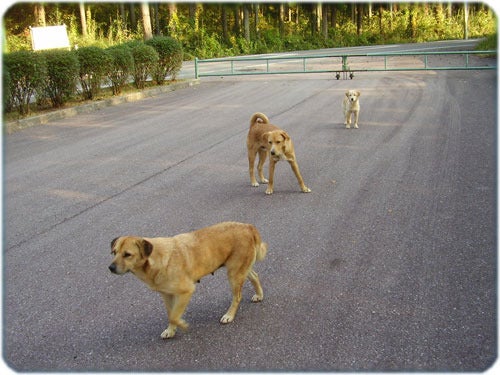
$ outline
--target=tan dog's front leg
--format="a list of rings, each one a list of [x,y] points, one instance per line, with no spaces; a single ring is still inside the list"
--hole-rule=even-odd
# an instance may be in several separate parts
[[[347,109],[345,116],[345,123],[344,123],[347,129],[351,128],[350,127],[351,121],[351,112],[348,110]]]
[[[297,162],[294,160],[289,160],[289,163],[297,179],[302,192],[307,193],[312,191],[304,184],[304,182],[302,176],[301,176]]]
[[[275,166],[277,162],[272,158],[270,158],[269,167],[269,177],[268,186],[266,190],[266,194],[271,195],[269,194],[273,194],[274,184],[274,174]]]
[[[161,338],[166,339],[174,337],[178,326],[184,329],[188,329],[188,324],[181,318],[191,298],[192,292],[191,292],[180,295],[176,295],[162,294],[167,311],[169,322],[168,328],[164,330],[161,335]]]
[[[354,128],[357,129],[358,129],[358,123],[359,111],[354,111]]]

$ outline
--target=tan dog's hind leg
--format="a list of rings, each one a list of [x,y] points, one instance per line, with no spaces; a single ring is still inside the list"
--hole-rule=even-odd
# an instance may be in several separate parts
[[[252,298],[252,302],[258,302],[262,301],[264,296],[263,293],[263,289],[262,289],[258,275],[253,269],[249,273],[248,278],[252,284],[256,293],[255,294]]]
[[[254,167],[256,155],[256,153],[254,153],[249,150],[248,152],[249,168],[249,172],[251,183],[252,186],[257,187],[259,186],[259,184],[256,180],[255,178]]]
[[[297,162],[294,160],[290,160],[289,163],[297,179],[302,192],[307,193],[312,191],[306,186],[305,185],[302,176],[301,176]]]
[[[249,173],[252,186],[256,187],[260,186],[255,177],[255,161],[257,153],[259,154],[259,159],[258,163],[257,168],[258,175],[261,183],[268,183],[268,180],[264,177],[263,172],[263,167],[265,162],[267,158],[267,150],[260,149],[254,153],[251,151],[248,152],[249,166]]]
[[[169,323],[168,327],[161,333],[161,338],[166,339],[174,337],[178,326],[184,329],[188,329],[188,324],[181,318],[191,298],[193,292],[190,292],[179,295],[174,295],[162,294],[167,311],[168,315]]]
[[[258,151],[259,155],[259,159],[258,166],[257,168],[260,181],[260,182],[265,184],[269,182],[268,181],[264,176],[263,171],[263,167],[265,162],[267,158],[268,152],[269,151],[261,149]]]

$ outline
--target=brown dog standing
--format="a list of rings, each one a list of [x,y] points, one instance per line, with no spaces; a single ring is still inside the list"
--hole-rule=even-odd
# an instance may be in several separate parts
[[[274,189],[274,174],[275,164],[282,159],[288,161],[297,179],[302,191],[306,193],[312,191],[305,185],[299,170],[294,151],[293,143],[289,135],[283,130],[274,125],[270,124],[267,116],[258,112],[253,114],[250,121],[250,127],[247,138],[247,145],[249,165],[249,173],[252,186],[260,186],[256,180],[254,170],[254,166],[257,153],[259,154],[259,160],[257,168],[258,173],[261,183],[269,183],[265,194],[272,194]],[[263,174],[263,166],[269,153],[269,180],[266,179]]]
[[[114,256],[113,261],[109,267],[110,271],[119,275],[130,272],[144,282],[153,290],[161,293],[168,314],[169,324],[160,336],[164,338],[173,338],[178,327],[186,329],[189,325],[181,318],[195,289],[195,284],[203,277],[214,272],[225,265],[233,296],[231,305],[220,321],[224,323],[232,322],[236,314],[241,298],[242,287],[247,277],[251,282],[256,292],[251,301],[258,302],[263,300],[263,291],[257,273],[252,269],[255,261],[264,259],[267,251],[267,244],[262,242],[259,232],[253,225],[234,222],[224,222],[195,231],[168,238],[118,237],[111,242],[111,251]]]

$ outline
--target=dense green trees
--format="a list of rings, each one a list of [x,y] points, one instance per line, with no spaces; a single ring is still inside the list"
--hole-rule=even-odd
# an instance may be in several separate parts
[[[496,32],[496,19],[492,11],[484,3],[456,3],[452,2],[390,3],[235,3],[231,2],[213,3],[104,3],[100,2],[78,3],[29,3],[19,2],[8,9],[4,16],[8,50],[30,49],[29,26],[67,24],[72,44],[82,46],[93,44],[109,46],[133,39],[147,39],[153,35],[170,36],[182,43],[185,56],[209,57],[247,53],[272,52],[294,49],[346,46],[366,44],[451,39],[479,37]]]

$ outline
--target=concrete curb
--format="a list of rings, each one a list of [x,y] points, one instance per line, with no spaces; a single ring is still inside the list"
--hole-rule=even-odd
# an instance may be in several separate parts
[[[46,124],[52,121],[60,119],[72,117],[84,113],[90,113],[103,108],[128,102],[132,102],[141,100],[145,98],[152,97],[168,92],[193,86],[200,83],[200,79],[191,79],[184,81],[175,83],[168,85],[156,87],[120,96],[113,97],[105,100],[97,101],[69,108],[59,110],[36,116],[35,116],[4,123],[4,130],[8,135],[22,129],[34,126]]]

